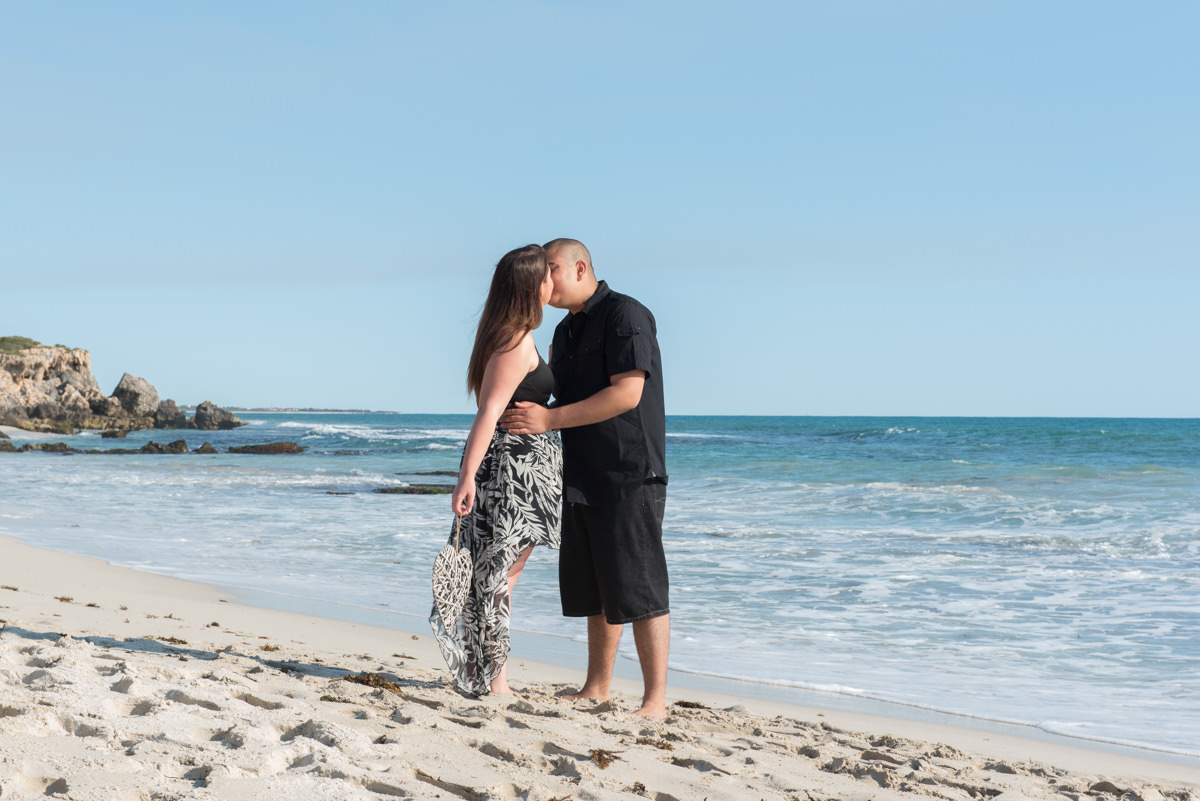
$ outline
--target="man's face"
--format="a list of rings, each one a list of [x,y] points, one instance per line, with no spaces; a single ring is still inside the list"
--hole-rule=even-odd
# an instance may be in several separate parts
[[[555,308],[564,309],[572,305],[571,300],[574,291],[578,284],[578,278],[575,263],[570,260],[571,254],[569,249],[551,250],[547,254],[547,262],[549,270],[549,277],[552,287],[548,304]]]

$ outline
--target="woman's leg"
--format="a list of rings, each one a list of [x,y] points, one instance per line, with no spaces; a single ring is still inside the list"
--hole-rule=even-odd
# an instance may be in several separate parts
[[[508,604],[511,615],[512,592],[532,551],[533,545],[519,554],[509,571],[507,579],[508,589]],[[506,676],[506,656],[505,661],[495,679],[491,682],[490,691],[494,694],[513,694],[507,683]]]

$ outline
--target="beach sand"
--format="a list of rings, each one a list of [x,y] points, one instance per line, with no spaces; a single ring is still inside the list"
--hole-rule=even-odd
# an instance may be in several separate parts
[[[57,438],[61,440],[64,436],[60,434],[41,432],[33,432],[10,426],[0,425],[0,433],[13,440],[20,440],[31,439],[36,440]]]
[[[453,691],[432,637],[243,605],[219,588],[114,567],[94,559],[42,550],[0,537],[0,799],[66,798],[85,801],[437,798],[448,799],[711,799],[956,799],[1118,799],[1200,801],[1200,771],[1187,765],[991,732],[671,689],[666,721],[645,721],[632,715],[641,694],[638,683],[620,679],[610,702],[568,702],[559,695],[578,686],[581,673],[512,656],[509,675],[517,696],[468,699]]]

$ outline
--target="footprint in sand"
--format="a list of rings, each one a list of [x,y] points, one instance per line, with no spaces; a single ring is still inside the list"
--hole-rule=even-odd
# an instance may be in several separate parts
[[[445,719],[448,721],[468,728],[477,729],[483,728],[486,724],[487,720],[473,720],[457,717],[450,716]]]
[[[471,801],[482,797],[487,798],[514,798],[526,794],[527,790],[508,784],[489,787],[481,794],[481,788],[458,783],[448,779],[433,776],[421,770],[417,770],[413,773],[415,778],[427,784],[464,799]]]
[[[128,714],[133,717],[145,717],[153,714],[160,708],[158,704],[152,700],[144,699],[133,705]]]
[[[165,696],[166,700],[188,705],[192,705],[213,711],[221,711],[221,707],[213,701],[197,697],[189,694],[181,690],[171,690]]]
[[[44,669],[38,669],[28,674],[22,679],[22,683],[29,687],[30,689],[40,691],[47,691],[59,686],[67,685],[71,684],[71,682],[55,675],[54,673]]]
[[[59,722],[65,732],[81,738],[110,738],[114,735],[112,728],[97,721],[91,722],[84,720],[79,720],[70,715],[59,715]]]
[[[471,744],[482,753],[504,763],[527,769],[536,773],[551,774],[557,767],[555,762],[544,757],[539,754],[519,754],[491,742]],[[563,760],[567,757],[558,757]]]
[[[673,757],[669,761],[669,763],[679,767],[689,768],[697,770],[701,772],[715,772],[727,775],[734,775],[735,771],[727,770],[716,765],[706,760],[701,759]]]
[[[0,719],[22,716],[29,710],[22,708],[0,705]]]
[[[542,717],[555,718],[562,718],[566,716],[558,710],[549,708],[540,708],[524,700],[519,700],[506,707],[509,711]]]
[[[265,710],[272,711],[280,710],[286,708],[283,703],[267,700],[247,693],[235,696],[235,698],[248,704]]]
[[[49,796],[60,795],[65,797],[71,791],[67,782],[64,778],[47,778],[30,775],[18,775],[7,788],[17,791],[14,797],[19,797],[23,794],[38,796]]]

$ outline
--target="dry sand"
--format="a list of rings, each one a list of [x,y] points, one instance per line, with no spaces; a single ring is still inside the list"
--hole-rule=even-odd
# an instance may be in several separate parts
[[[45,551],[0,537],[0,799],[66,798],[87,801],[439,798],[446,799],[711,799],[955,799],[1103,799],[1200,801],[1200,772],[1196,767],[980,731],[672,690],[667,720],[651,723],[633,716],[640,688],[623,680],[612,702],[575,704],[558,697],[580,681],[577,672],[513,657],[509,676],[519,695],[471,700],[452,691],[432,637],[239,605],[220,589],[109,566],[97,560]]]

